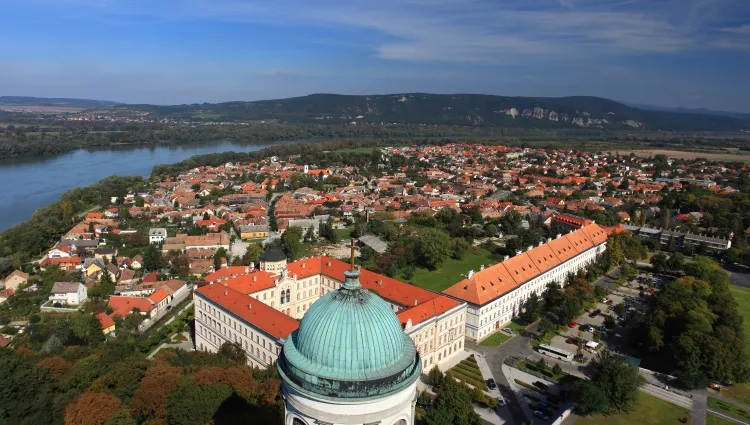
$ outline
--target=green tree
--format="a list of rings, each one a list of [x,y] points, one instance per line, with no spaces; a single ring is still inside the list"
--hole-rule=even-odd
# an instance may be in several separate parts
[[[290,261],[294,261],[300,258],[302,255],[304,248],[301,241],[302,239],[302,228],[295,226],[291,226],[281,235],[281,245],[283,250]]]
[[[242,265],[248,266],[251,263],[258,264],[261,256],[263,252],[263,248],[258,244],[251,243],[249,244],[245,253],[242,258]]]
[[[442,371],[441,371],[436,364],[429,372],[427,378],[427,382],[434,387],[440,387],[441,383],[444,378]]]
[[[653,268],[654,272],[662,274],[669,270],[668,265],[668,260],[665,254],[661,252],[658,252],[652,256],[650,262]]]
[[[517,234],[521,227],[521,223],[523,218],[519,212],[513,210],[501,216],[500,222],[502,229],[505,234]]]
[[[528,324],[533,322],[539,318],[542,313],[544,308],[542,300],[537,296],[536,292],[532,292],[529,296],[525,302],[523,306],[523,311],[519,317],[522,322]]]
[[[202,425],[212,422],[212,419],[218,410],[221,404],[231,396],[233,392],[231,387],[225,383],[199,384],[191,379],[187,378],[182,380],[180,385],[168,398],[167,423],[175,425]]]
[[[576,413],[583,416],[597,414],[609,411],[609,401],[604,391],[596,384],[590,381],[584,380],[580,380],[575,383],[572,393],[576,408]]]
[[[433,407],[427,414],[425,423],[428,425],[480,425],[482,422],[479,416],[474,412],[471,393],[468,389],[459,385],[453,379],[446,379],[441,386],[433,403]]]
[[[246,353],[240,344],[236,343],[228,342],[224,342],[221,346],[218,352],[219,356],[230,360],[238,364],[245,364],[247,361],[247,357]]]
[[[152,244],[147,247],[143,255],[143,265],[146,270],[151,271],[158,270],[162,268],[164,263],[160,249],[155,245]]]
[[[137,423],[130,415],[126,409],[122,409],[118,411],[105,422],[104,425],[137,425]]]
[[[217,251],[215,252],[213,260],[214,264],[214,269],[217,270],[221,269],[222,265],[222,259],[226,258],[228,257],[228,253],[226,249],[222,247],[222,248],[217,249]]]
[[[643,384],[644,380],[642,376],[640,376],[638,368],[627,364],[623,358],[605,349],[602,351],[592,360],[591,365],[593,372],[593,377],[592,381],[599,387],[606,396],[608,401],[608,412],[612,413],[627,412],[631,411],[635,403],[639,387]]]
[[[434,270],[440,267],[443,263],[451,254],[451,248],[452,244],[450,238],[447,233],[437,229],[425,228],[420,232],[420,236],[417,245],[417,257],[420,264],[427,269]]]

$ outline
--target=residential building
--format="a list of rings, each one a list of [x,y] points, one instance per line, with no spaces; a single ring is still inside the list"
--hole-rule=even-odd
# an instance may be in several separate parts
[[[79,282],[54,282],[49,299],[52,305],[59,303],[64,305],[77,306],[86,301],[87,297],[87,290],[86,286]]]
[[[268,237],[268,225],[243,225],[239,227],[241,239],[253,239],[264,238],[264,239]]]
[[[149,244],[159,244],[163,242],[167,237],[167,228],[151,228],[149,231]]]
[[[28,283],[29,275],[19,270],[15,270],[6,277],[3,282],[5,289],[10,289],[14,291],[17,291]]]

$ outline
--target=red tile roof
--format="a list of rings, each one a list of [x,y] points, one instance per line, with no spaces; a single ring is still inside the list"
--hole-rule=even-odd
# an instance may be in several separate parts
[[[483,305],[509,292],[519,286],[588,249],[606,242],[607,238],[607,232],[599,226],[593,223],[582,228],[502,262],[475,273],[470,278],[464,279],[447,289],[442,293],[477,305]]]
[[[101,313],[97,314],[96,317],[100,323],[100,327],[102,330],[115,326],[115,323],[113,319],[105,313]]]
[[[150,295],[148,297],[149,300],[155,304],[157,304],[162,301],[170,295],[170,292],[163,288],[159,288]]]
[[[444,313],[462,304],[461,302],[445,296],[439,296],[431,300],[401,311],[396,314],[403,327],[408,321],[411,320],[412,325],[416,325],[431,318]]]
[[[150,300],[146,298],[138,297],[116,296],[111,296],[108,301],[109,307],[113,309],[112,315],[115,315],[125,317],[132,313],[133,309],[137,308],[141,312],[149,312],[152,310],[153,306]]]
[[[234,290],[229,283],[225,286],[223,282],[200,287],[196,292],[207,299],[220,306],[249,323],[277,338],[285,338],[298,328],[299,323],[285,314],[249,296]]]

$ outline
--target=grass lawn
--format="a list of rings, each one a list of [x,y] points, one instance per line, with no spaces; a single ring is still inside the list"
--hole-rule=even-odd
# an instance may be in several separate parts
[[[721,388],[721,394],[725,397],[750,405],[750,384],[744,383]]]
[[[738,304],[738,309],[744,320],[744,323],[750,324],[750,289],[734,286],[730,286],[730,289],[734,297]],[[750,353],[750,325],[744,327],[745,337],[745,354]]]
[[[708,397],[708,407],[722,412],[728,415],[745,421],[750,420],[750,412],[725,402],[712,397]]]
[[[417,286],[439,292],[444,290],[465,278],[470,270],[479,271],[481,264],[486,266],[497,263],[490,258],[488,251],[480,250],[479,254],[471,252],[467,252],[462,260],[448,259],[438,270],[432,271],[426,269],[418,268],[414,274],[413,281]]]
[[[714,415],[710,413],[707,413],[706,418],[706,425],[735,425],[736,423],[719,417]]]
[[[579,418],[575,421],[575,425],[631,425],[635,424],[644,425],[657,425],[680,424],[680,418],[688,418],[688,424],[690,415],[688,410],[677,406],[642,392],[639,392],[637,401],[634,410],[628,414],[608,415],[593,415]]]
[[[353,227],[345,227],[347,228],[338,229],[334,229],[334,232],[338,235],[339,239],[339,240],[343,240],[350,239],[351,237],[351,233],[353,229]]]
[[[512,337],[511,336],[499,331],[497,331],[489,337],[483,340],[480,345],[493,347],[498,346],[504,343]]]
[[[221,114],[202,113],[200,114],[195,114],[190,118],[197,119],[217,119],[219,118],[223,115]]]

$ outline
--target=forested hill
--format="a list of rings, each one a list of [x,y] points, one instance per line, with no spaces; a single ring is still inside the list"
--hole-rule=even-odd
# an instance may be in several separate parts
[[[19,96],[0,96],[0,105],[25,106],[48,106],[87,109],[88,108],[114,106],[119,103],[108,101],[93,100],[87,99],[63,98],[46,98]]]
[[[179,119],[221,121],[256,120],[276,120],[293,123],[348,123],[352,122],[491,126],[545,128],[586,128],[697,131],[733,131],[750,129],[750,119],[709,114],[695,114],[637,109],[608,99],[584,96],[555,98],[539,97],[514,97],[464,94],[448,95],[412,93],[406,94],[357,96],[350,95],[317,94],[301,97],[273,100],[166,106],[144,105],[118,105],[114,110],[146,112],[153,117]]]

